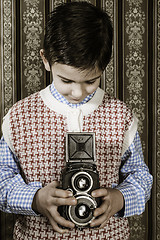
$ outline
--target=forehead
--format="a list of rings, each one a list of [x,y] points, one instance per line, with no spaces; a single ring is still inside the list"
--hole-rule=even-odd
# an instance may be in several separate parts
[[[54,63],[52,66],[52,71],[54,75],[58,75],[65,78],[75,81],[78,81],[82,79],[87,80],[89,80],[97,77],[98,79],[102,73],[102,71],[98,70],[96,67],[92,69],[81,70],[68,65],[58,63]]]

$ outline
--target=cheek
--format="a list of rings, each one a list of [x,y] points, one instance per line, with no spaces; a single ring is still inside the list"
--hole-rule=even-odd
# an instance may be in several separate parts
[[[87,86],[86,89],[87,93],[92,94],[99,86],[98,82],[97,84]]]
[[[56,89],[60,94],[65,95],[69,93],[69,87],[67,86],[65,86],[67,85],[60,82],[54,82],[54,85]]]

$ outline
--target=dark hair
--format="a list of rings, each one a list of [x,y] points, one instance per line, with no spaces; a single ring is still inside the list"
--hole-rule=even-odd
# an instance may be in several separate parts
[[[83,70],[93,68],[96,66],[101,70],[104,70],[110,60],[112,52],[112,45],[113,31],[111,22],[109,17],[106,12],[98,8],[93,5],[86,2],[73,2],[60,5],[54,11],[50,13],[46,28],[46,31],[44,41],[44,55],[50,64],[51,65],[56,62],[63,64],[69,65]]]

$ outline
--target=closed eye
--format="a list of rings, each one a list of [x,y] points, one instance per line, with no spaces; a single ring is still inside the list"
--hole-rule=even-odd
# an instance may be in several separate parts
[[[97,79],[95,79],[91,81],[86,81],[85,83],[90,85],[95,83]]]
[[[69,80],[61,78],[61,80],[63,83],[70,84],[74,81],[70,80]]]

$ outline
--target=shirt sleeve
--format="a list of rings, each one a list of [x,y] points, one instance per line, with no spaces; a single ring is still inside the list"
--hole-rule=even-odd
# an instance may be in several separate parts
[[[143,156],[141,143],[139,135],[137,131],[133,141],[122,157],[122,164],[120,170],[120,176],[121,174],[123,180],[122,181],[119,185],[115,187],[117,189],[123,194],[125,202],[124,215],[124,217],[127,217],[135,215],[140,215],[145,209],[145,205],[148,200],[149,200],[153,179],[152,175],[149,172],[149,170],[146,164],[145,164]]]
[[[8,146],[4,139],[4,137],[2,137],[0,141],[0,210],[5,211],[3,212],[11,213],[29,215],[37,215],[32,209],[32,204],[33,198],[35,194],[42,186],[43,185],[39,182],[32,182],[28,184],[25,183],[20,173],[19,163],[17,158],[12,152]]]

